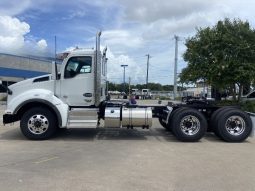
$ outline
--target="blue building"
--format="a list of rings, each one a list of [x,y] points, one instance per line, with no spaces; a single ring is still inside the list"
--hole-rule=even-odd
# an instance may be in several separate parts
[[[0,53],[0,79],[4,85],[9,85],[22,80],[46,74],[51,73],[51,70],[52,58],[46,58],[27,56],[20,56],[2,53]],[[0,89],[0,92],[4,90]]]

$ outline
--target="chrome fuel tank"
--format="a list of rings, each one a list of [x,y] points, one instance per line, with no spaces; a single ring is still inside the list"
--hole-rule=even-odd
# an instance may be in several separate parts
[[[133,108],[122,107],[122,127],[143,127],[148,128],[152,126],[152,110],[150,107],[142,108],[137,107]]]
[[[119,127],[141,127],[148,128],[152,126],[152,111],[151,107],[133,107],[135,108],[127,107],[107,107],[105,110],[105,116],[104,127],[116,128]]]
[[[120,115],[120,109],[122,108],[118,107],[110,107],[105,109],[105,117],[104,126],[106,127],[115,128],[119,128],[121,126]]]

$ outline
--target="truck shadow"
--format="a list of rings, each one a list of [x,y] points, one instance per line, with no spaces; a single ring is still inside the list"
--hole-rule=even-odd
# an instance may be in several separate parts
[[[124,129],[115,128],[117,129],[103,128],[99,128],[95,129],[91,128],[83,129],[85,128],[69,129],[63,129],[59,130],[55,136],[48,141],[74,141],[72,142],[79,141],[84,141],[107,140],[137,140],[139,141],[150,140],[162,142],[170,142],[183,143],[176,139],[174,135],[170,132],[161,127],[155,127],[148,130],[144,130],[140,128],[134,129],[128,129],[122,128]],[[0,134],[0,140],[6,140],[13,141],[22,140],[26,141],[27,140],[22,134],[18,128],[12,128]],[[212,133],[207,133],[200,141],[194,143],[198,143],[206,141],[211,142],[220,142],[225,143]],[[243,142],[244,143],[249,143],[249,139]]]
[[[1,140],[16,140],[14,141],[19,140],[27,140],[26,137],[23,136],[19,128],[11,128],[11,129],[6,131],[2,133],[1,132],[0,139]]]
[[[109,128],[87,129],[70,129],[60,130],[54,140],[75,141],[81,141],[104,140],[155,140],[161,142],[177,142],[181,143],[180,141],[176,139],[172,132],[168,131],[161,127],[154,127],[156,128],[152,128],[149,130],[144,130],[140,128],[134,129],[124,129],[126,128],[120,129],[119,128],[113,129]],[[204,140],[208,141],[213,142],[222,142],[221,140],[212,133],[207,133],[202,140],[196,143],[203,142]]]
[[[137,129],[113,129],[109,128],[105,129],[103,128],[100,128],[96,129],[72,129],[60,130],[56,137],[53,139],[58,140],[66,140],[70,141],[75,140],[73,141],[82,140],[112,140],[147,140],[152,138],[150,137],[167,137],[170,139],[175,140],[175,138],[171,135],[153,130],[144,130],[139,128]]]
[[[148,130],[143,129],[139,128],[135,129],[117,128],[116,129],[112,128],[77,128],[73,129],[59,129],[55,136],[48,140],[67,141],[83,141],[106,140],[148,140],[152,139],[162,141],[170,141],[174,142],[178,140],[172,135],[172,133],[160,128],[152,128]],[[0,133],[0,140],[11,140],[15,141],[20,140],[27,140],[27,138],[23,136],[19,128],[15,127]]]

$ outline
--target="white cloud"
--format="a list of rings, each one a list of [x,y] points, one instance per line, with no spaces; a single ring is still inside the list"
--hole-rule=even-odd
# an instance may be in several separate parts
[[[31,6],[31,0],[21,0],[17,1],[13,0],[1,0],[0,3],[0,15],[3,15],[14,16],[23,12]]]
[[[121,4],[122,4],[125,9],[125,11],[126,19],[135,21],[144,22],[150,23],[161,19],[177,18],[184,17],[195,12],[206,11],[211,8],[214,4],[215,0],[210,1],[198,0],[186,1],[188,0],[175,0],[167,1],[143,0],[138,1],[136,0],[116,0]]]
[[[120,66],[123,64],[128,65],[128,67],[126,67],[126,78],[125,80],[127,84],[128,82],[129,76],[131,79],[131,83],[134,84],[141,83],[145,83],[145,79],[146,73],[144,69],[144,67],[146,64],[146,59],[144,59],[144,64],[139,63],[129,56],[125,54],[116,55],[108,48],[107,54],[108,60],[107,68],[108,74],[108,79],[112,82],[122,83],[123,81],[123,67]]]
[[[214,12],[216,18],[223,13],[227,16],[241,17],[244,16],[251,18],[253,17],[253,7],[255,6],[255,2],[250,0],[215,0],[208,1],[202,0],[164,0],[160,1],[150,0],[116,0],[114,1],[121,5],[124,10],[125,20],[131,20],[136,22],[145,23],[149,24],[159,20],[164,19],[177,20],[191,15],[195,13],[198,14],[202,13],[203,14],[207,13]]]
[[[120,46],[125,47],[134,48],[141,47],[143,44],[142,38],[141,38],[135,34],[132,34],[131,31],[125,30],[109,30],[107,31],[103,31],[102,38],[105,44],[110,45],[108,46],[113,46],[118,45],[116,46],[122,45]]]
[[[46,40],[45,39],[41,39],[41,40],[37,42],[37,45],[39,49],[43,51],[46,50],[47,46],[48,46]]]
[[[26,54],[24,55],[30,54],[39,55],[46,54],[48,50],[47,47],[48,49],[47,41],[44,39],[37,41],[35,37],[29,36],[30,30],[30,26],[28,23],[20,21],[18,18],[9,16],[0,16],[0,27],[1,25],[0,34],[0,52],[15,54]]]
[[[75,50],[77,47],[72,46],[67,48],[62,52],[67,52]]]
[[[144,27],[143,38],[152,40],[157,39],[157,40],[161,39],[168,38],[175,35],[176,34],[184,36],[188,36],[193,34],[196,30],[196,28],[197,28],[214,25],[216,21],[222,18],[225,18],[220,14],[216,14],[212,11],[213,12],[203,13],[193,13],[189,15],[182,18],[176,19],[161,19],[151,23],[151,24],[142,26]]]
[[[72,11],[68,14],[66,14],[68,15],[62,18],[64,20],[71,20],[77,18],[81,18],[87,15],[87,14],[85,10],[74,10],[76,11]]]
[[[21,49],[24,45],[25,44],[25,40],[24,36],[28,33],[30,32],[30,25],[25,22],[21,22],[19,19],[8,16],[0,16],[0,27],[1,25],[0,34],[0,50],[10,52],[8,51],[16,50],[16,51]]]

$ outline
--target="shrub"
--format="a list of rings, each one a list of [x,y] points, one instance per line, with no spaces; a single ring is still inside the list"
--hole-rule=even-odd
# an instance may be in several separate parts
[[[231,100],[225,100],[223,101],[217,102],[216,105],[221,106],[226,106],[233,105],[240,106],[242,110],[249,112],[255,113],[255,100],[251,101],[245,101],[239,102]]]

